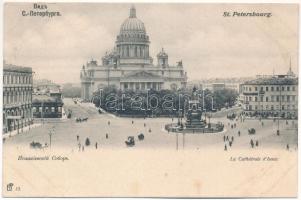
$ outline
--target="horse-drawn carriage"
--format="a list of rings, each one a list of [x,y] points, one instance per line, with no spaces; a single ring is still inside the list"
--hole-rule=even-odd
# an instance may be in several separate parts
[[[131,147],[135,145],[135,143],[134,136],[129,136],[127,140],[126,142],[125,140],[125,144],[129,147]]]
[[[75,122],[81,122],[88,121],[88,117],[84,118],[78,118],[74,119],[77,121]]]
[[[138,139],[140,140],[144,140],[144,134],[142,133],[138,135]]]
[[[42,144],[41,143],[32,141],[30,144],[30,147],[36,149],[41,149],[42,148]]]
[[[249,130],[248,128],[248,134],[250,134],[251,135],[256,133],[256,130],[254,128],[250,128]]]

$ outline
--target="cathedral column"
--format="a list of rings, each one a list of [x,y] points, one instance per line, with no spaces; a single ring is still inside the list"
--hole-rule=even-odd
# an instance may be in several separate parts
[[[140,46],[138,44],[137,49],[137,57],[138,57],[142,56],[140,54]]]

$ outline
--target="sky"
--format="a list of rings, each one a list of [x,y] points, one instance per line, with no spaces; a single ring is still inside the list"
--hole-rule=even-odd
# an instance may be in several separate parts
[[[169,65],[175,65],[177,61],[182,60],[184,68],[187,72],[189,81],[217,77],[248,77],[260,74],[283,74],[288,71],[290,60],[293,71],[298,74],[298,4],[292,4],[174,4],[147,4],[135,3],[137,18],[143,21],[150,39],[150,53],[156,65],[156,55],[163,47],[169,56]],[[34,9],[33,3],[5,3],[4,8],[4,58],[7,63],[31,67],[35,73],[34,77],[39,79],[46,78],[58,83],[79,83],[81,66],[93,58],[100,63],[105,52],[113,49],[121,24],[129,15],[129,10],[132,4],[86,3],[50,3],[46,4],[48,12],[56,11],[60,12],[61,16],[51,18],[36,16],[22,16],[22,11],[47,11],[43,9]],[[272,17],[223,17],[224,12],[265,12],[272,13]]]

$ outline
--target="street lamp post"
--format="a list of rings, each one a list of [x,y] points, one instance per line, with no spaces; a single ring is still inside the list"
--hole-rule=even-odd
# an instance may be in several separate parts
[[[99,99],[100,99],[99,104],[99,108],[101,108],[102,100],[102,89],[99,90],[100,93],[99,96],[100,94]]]
[[[49,147],[51,148],[52,139],[52,135],[54,132],[54,128],[53,126],[52,130],[50,130],[48,134],[49,134]]]
[[[282,89],[280,84],[279,86],[279,90],[280,94],[279,99],[279,109],[278,120],[277,127],[278,125],[277,130],[277,136],[281,135],[280,134],[279,123],[280,123],[281,111],[282,108],[281,107],[282,96],[281,95],[281,91]]]

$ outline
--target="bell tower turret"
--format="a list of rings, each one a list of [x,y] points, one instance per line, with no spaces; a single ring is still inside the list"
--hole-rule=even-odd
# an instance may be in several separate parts
[[[168,55],[164,50],[162,47],[161,53],[160,51],[157,55],[158,65],[164,67],[164,68],[168,66]]]

